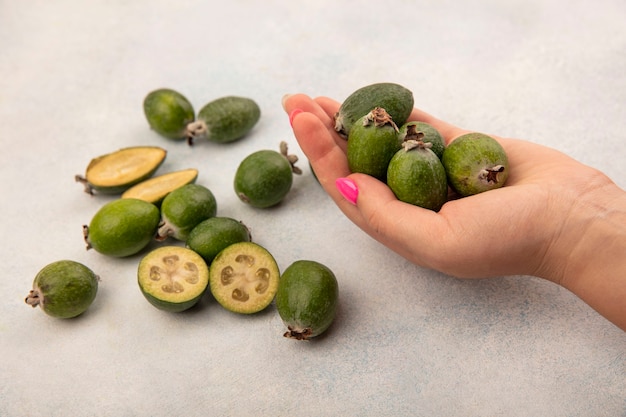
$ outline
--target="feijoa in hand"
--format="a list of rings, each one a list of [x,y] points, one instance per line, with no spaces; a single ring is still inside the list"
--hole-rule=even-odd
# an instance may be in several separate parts
[[[257,208],[268,208],[281,202],[290,190],[293,182],[293,174],[301,174],[301,170],[294,165],[298,159],[296,155],[289,155],[286,142],[280,142],[280,153],[272,150],[260,150],[249,155],[239,165],[234,178],[234,190],[241,201]]]
[[[220,252],[215,258],[210,266],[209,277],[210,290],[218,303],[228,310],[236,313],[249,314],[258,312],[266,308],[273,300],[278,287],[280,273],[275,259],[266,249],[259,245],[251,242],[240,242],[229,246]]]
[[[506,153],[502,146],[493,138],[481,133],[468,133],[457,138],[448,145],[443,153],[442,162],[445,169],[450,186],[461,196],[468,196],[503,187],[509,175],[509,165]]]
[[[96,297],[99,279],[93,271],[81,263],[69,260],[61,260],[49,264],[39,271],[34,280],[32,289],[24,301],[33,307],[39,306],[49,316],[60,318],[70,318],[78,316],[87,310]]]
[[[161,222],[158,229],[157,236],[157,240],[163,240],[170,236],[180,241],[184,241],[188,238],[190,231],[201,222],[216,215],[217,207],[217,202],[212,192],[207,188],[201,185],[195,184],[187,184],[169,193],[163,200],[161,206]]]
[[[114,257],[126,257],[137,253],[147,246],[155,237],[160,218],[159,210],[155,205],[142,200],[130,198],[111,201],[100,208],[92,219],[89,225],[83,226],[84,239],[87,244],[87,249],[93,249],[102,254]]]
[[[355,91],[344,100],[338,112],[334,117],[335,125],[335,129],[343,138],[348,138],[353,125],[362,117],[377,107],[381,107],[385,109],[395,123],[399,126],[405,123],[409,116],[413,108],[414,100],[412,92],[399,84],[385,82],[383,83],[377,83],[365,86]]]
[[[215,257],[225,248],[235,243],[251,241],[251,235],[247,226],[240,221],[227,217],[212,217],[203,221],[191,230],[185,245],[200,255],[209,266]]]
[[[232,142],[241,138],[247,134],[256,124],[260,118],[260,109],[257,103],[248,97],[230,96],[219,98],[208,103],[199,111],[196,122],[190,124],[187,129],[188,143],[191,145],[196,137],[202,137],[207,139],[212,142],[221,143],[225,143]]]
[[[401,143],[398,137],[398,128],[385,109],[378,107],[361,118],[353,125],[348,138],[347,149],[347,156],[349,168],[353,173],[362,173],[370,175],[382,181],[386,181],[387,169],[390,160],[401,147]]]
[[[431,144],[416,140],[408,140],[403,143],[403,149],[397,152],[391,160],[388,167],[387,184],[399,200],[408,203],[438,212],[447,199],[448,188],[445,170],[439,158],[430,148]]]
[[[319,335],[328,329],[335,318],[338,302],[338,282],[333,272],[326,266],[318,262],[307,260],[299,260],[290,265],[282,274],[276,295],[276,305],[278,313],[289,330],[283,336],[298,340],[306,340]]]
[[[152,129],[159,134],[169,139],[180,140],[186,139],[187,135],[187,126],[194,121],[195,116],[194,109],[186,97],[174,90],[166,88],[162,88],[150,92],[145,98],[143,103],[144,113],[149,124]]]
[[[187,310],[197,304],[208,287],[209,274],[207,265],[199,255],[190,249],[177,246],[165,246],[156,249],[147,254],[140,262],[138,268],[138,284],[143,295],[152,305],[161,310],[172,312],[179,312]]]
[[[406,123],[399,128],[399,138],[401,142],[412,140],[421,141],[425,143],[430,143],[430,149],[441,159],[445,148],[445,144],[443,138],[438,130],[428,123],[416,121]]]

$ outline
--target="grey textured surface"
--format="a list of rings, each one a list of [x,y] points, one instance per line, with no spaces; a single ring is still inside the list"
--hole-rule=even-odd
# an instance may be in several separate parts
[[[240,416],[281,415],[570,416],[626,416],[626,335],[564,289],[532,277],[463,281],[412,265],[372,240],[347,220],[317,185],[292,134],[279,101],[286,92],[325,95],[341,100],[355,89],[372,82],[395,81],[413,90],[419,108],[467,129],[526,139],[551,146],[607,173],[622,188],[626,187],[626,29],[626,4],[623,0],[575,1],[542,0],[390,1],[386,6],[352,1],[291,2],[287,1],[54,1],[29,0],[0,3],[0,172],[3,201],[0,210],[4,238],[0,314],[0,416],[148,416],[183,415]],[[208,295],[194,311],[170,315],[154,309],[139,293],[135,273],[141,255],[116,261],[84,249],[81,228],[110,196],[89,197],[73,179],[93,157],[127,146],[142,144],[163,146],[170,152],[159,173],[191,167],[200,169],[198,182],[212,189],[218,201],[218,214],[243,220],[251,229],[255,240],[273,252],[282,270],[297,259],[313,259],[333,268],[340,282],[340,313],[327,335],[308,344],[282,338],[283,326],[273,306],[261,314],[243,317],[225,311]],[[262,108],[262,120],[245,140],[224,146],[199,142],[192,148],[160,138],[147,127],[141,106],[144,95],[158,87],[171,87],[186,95],[197,109],[212,99],[230,94],[253,97]],[[29,308],[23,301],[39,268],[60,258],[84,262],[101,276],[100,292],[91,309],[79,319],[61,322]],[[277,147],[285,139],[305,170],[282,205],[264,212],[242,205],[231,188],[237,163],[254,150]]]

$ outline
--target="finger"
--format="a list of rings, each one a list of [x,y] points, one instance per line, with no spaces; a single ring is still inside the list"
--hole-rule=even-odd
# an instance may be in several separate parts
[[[303,94],[296,94],[294,95],[288,95],[283,98],[283,107],[287,114],[291,114],[294,110],[298,110],[312,114],[321,120],[324,125],[332,127],[334,124],[333,120],[319,104],[308,96]]]
[[[334,118],[335,114],[339,111],[340,103],[330,98],[326,97],[316,97],[314,100],[326,113],[329,117]]]

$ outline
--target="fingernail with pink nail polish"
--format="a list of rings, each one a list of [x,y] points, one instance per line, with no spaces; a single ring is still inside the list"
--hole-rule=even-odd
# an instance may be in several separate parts
[[[358,194],[358,189],[355,183],[351,179],[345,178],[338,178],[335,182],[337,188],[344,198],[354,205],[356,205]]]
[[[295,117],[299,114],[303,112],[303,110],[301,109],[295,108],[297,109],[292,110],[289,115],[289,119],[290,125],[294,126],[293,125],[293,121]]]

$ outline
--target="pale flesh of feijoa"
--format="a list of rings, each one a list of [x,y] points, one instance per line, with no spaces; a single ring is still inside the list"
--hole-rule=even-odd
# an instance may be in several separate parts
[[[172,312],[180,312],[188,309],[196,305],[208,287],[209,277],[208,267],[202,258],[192,250],[177,246],[165,246],[156,249],[147,254],[140,262],[138,268],[138,282],[141,292],[152,305],[161,310]]]
[[[167,154],[165,149],[154,146],[137,146],[125,148],[92,159],[88,165],[84,176],[79,175],[75,176],[76,181],[82,183],[85,187],[85,192],[92,195],[95,191],[107,194],[114,194],[121,193],[132,186],[152,176],[165,159]]]
[[[217,302],[228,310],[236,313],[249,314],[258,312],[266,308],[273,300],[277,290],[280,276],[277,264],[273,256],[264,247],[252,242],[240,242],[229,246],[220,252],[213,261],[210,267],[210,289]]]
[[[160,204],[165,197],[171,192],[187,184],[193,183],[197,180],[198,173],[197,169],[190,168],[182,170],[171,172],[157,176],[141,182],[126,190],[121,196],[123,198],[133,198],[143,200],[155,204]]]
[[[337,311],[339,290],[336,277],[330,268],[318,262],[309,260],[298,260],[285,269],[281,277],[276,296],[276,304],[277,310],[288,330],[283,336],[298,340],[306,340],[319,335],[326,331],[334,320]]]
[[[61,260],[49,264],[39,271],[34,280],[32,289],[24,301],[33,307],[39,306],[45,313],[53,317],[62,318],[70,318],[78,316],[87,310],[94,300],[97,294],[99,278],[92,270],[80,263],[69,260]]]

